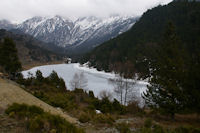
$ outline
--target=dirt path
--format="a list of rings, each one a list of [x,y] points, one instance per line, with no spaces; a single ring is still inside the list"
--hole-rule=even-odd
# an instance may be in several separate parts
[[[0,77],[0,107],[6,109],[8,105],[10,105],[15,102],[16,103],[24,103],[30,105],[35,105],[40,107],[45,110],[43,111],[49,112],[56,115],[59,115],[64,118],[68,121],[72,123],[78,123],[77,119],[73,118],[65,113],[61,110],[55,108],[51,106],[40,100],[24,90],[17,84],[11,81],[2,79]]]

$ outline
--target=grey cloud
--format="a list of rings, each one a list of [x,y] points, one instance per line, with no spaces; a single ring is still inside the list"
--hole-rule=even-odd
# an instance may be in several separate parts
[[[146,10],[155,6],[159,4],[164,4],[168,3],[173,0],[1,0],[0,9],[0,19],[7,19],[11,21],[18,22],[19,22],[25,19],[35,16],[49,16],[60,15],[66,17],[72,18],[84,16],[93,15],[101,17],[105,17],[110,15],[113,14],[119,14],[136,15],[140,15]]]

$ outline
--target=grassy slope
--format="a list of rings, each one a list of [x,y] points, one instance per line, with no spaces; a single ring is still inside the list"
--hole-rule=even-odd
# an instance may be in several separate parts
[[[30,105],[35,105],[40,107],[45,110],[43,111],[49,112],[56,115],[59,115],[64,118],[71,123],[77,123],[78,121],[74,118],[71,117],[62,111],[51,106],[40,100],[29,93],[25,91],[16,84],[10,81],[6,80],[0,78],[0,108],[2,108],[6,109],[8,105],[11,105],[13,103],[24,103]]]
[[[24,103],[30,105],[35,105],[40,107],[46,111],[47,112],[58,115],[65,118],[68,121],[72,123],[77,123],[76,119],[71,117],[59,110],[43,102],[32,95],[25,91],[17,84],[11,81],[3,79],[0,78],[0,111],[2,110],[1,107],[2,108],[6,109],[8,105],[10,105],[15,102],[18,103]],[[166,128],[175,128],[181,126],[189,126],[200,127],[199,122],[198,124],[199,119],[196,115],[194,116],[189,116],[189,118],[186,118],[186,116],[181,116],[177,117],[176,121],[166,120],[165,119],[153,118],[154,123],[161,125]],[[128,122],[131,128],[141,128],[145,120],[146,119],[151,116],[138,117],[133,115],[129,115],[125,116],[122,116],[117,119],[113,126],[116,127],[118,122]],[[6,129],[3,131],[7,131],[7,128],[9,128],[9,133],[12,129],[14,133],[17,130],[13,129],[16,127],[20,129],[18,130],[21,131],[22,127],[18,122],[4,115],[1,115],[1,111],[0,114],[0,122],[3,120],[3,123],[0,123],[0,131],[0,133],[2,129]],[[85,123],[87,124],[81,124],[86,131],[88,133],[95,133],[93,132],[100,133],[107,133],[105,132],[113,131],[113,128],[105,128],[105,126],[89,124]],[[5,120],[6,118],[6,122],[5,124]],[[183,118],[180,117],[185,117]]]

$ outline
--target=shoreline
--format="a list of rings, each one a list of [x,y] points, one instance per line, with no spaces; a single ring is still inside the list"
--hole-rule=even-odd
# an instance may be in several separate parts
[[[23,70],[21,71],[24,71],[29,70],[35,67],[38,67],[46,65],[51,65],[64,64],[64,61],[56,61],[52,62],[48,62],[44,63],[40,62],[33,62],[29,64],[22,64],[22,66]]]

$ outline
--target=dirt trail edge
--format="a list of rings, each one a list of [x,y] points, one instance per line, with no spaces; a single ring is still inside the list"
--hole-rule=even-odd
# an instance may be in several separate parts
[[[35,97],[31,94],[22,89],[19,85],[11,81],[0,78],[0,107],[5,109],[10,105],[13,103],[17,103],[21,104],[24,103],[30,105],[35,105],[40,107],[45,111],[55,115],[59,115],[64,118],[69,122],[74,124],[78,124],[79,123],[77,119],[70,116],[63,112],[62,110],[58,109],[55,108],[51,106],[46,103]]]

